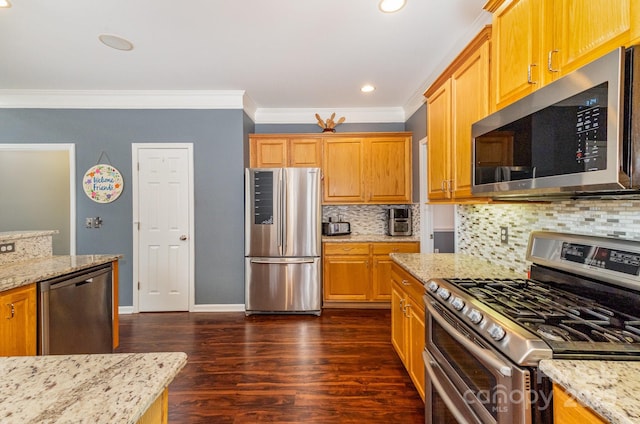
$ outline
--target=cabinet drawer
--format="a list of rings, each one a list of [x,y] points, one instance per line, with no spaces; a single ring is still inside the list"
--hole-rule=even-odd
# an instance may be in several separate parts
[[[369,255],[369,243],[323,243],[323,251],[324,255]]]
[[[425,292],[424,284],[418,280],[398,265],[394,263],[392,266],[392,279],[401,285],[404,290],[413,300],[418,307],[423,309],[422,302],[422,298]]]
[[[415,242],[401,242],[393,243],[386,242],[382,243],[373,243],[373,255],[382,255],[392,253],[414,253],[419,252],[419,244]]]

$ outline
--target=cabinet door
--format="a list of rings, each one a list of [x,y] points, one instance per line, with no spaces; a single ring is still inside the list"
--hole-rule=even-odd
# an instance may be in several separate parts
[[[391,341],[393,346],[406,368],[407,360],[406,352],[407,338],[406,324],[407,320],[404,311],[405,294],[400,288],[397,282],[393,282],[391,290],[391,323],[392,327],[391,332]]]
[[[289,140],[289,153],[288,166],[293,167],[321,167],[322,157],[322,141],[318,139],[293,138]]]
[[[451,78],[452,102],[452,146],[451,151],[452,181],[453,198],[464,198],[471,197],[472,171],[472,142],[471,127],[473,123],[489,114],[489,42],[486,41],[455,71]]]
[[[364,186],[364,141],[359,138],[340,137],[333,139],[325,139],[324,145],[323,160],[324,177],[323,182],[323,202],[328,203],[361,203],[365,201]]]
[[[573,398],[560,386],[554,383],[553,386],[553,408],[554,422],[566,424],[605,424],[607,422],[592,410],[580,404]]]
[[[251,167],[264,168],[287,167],[287,138],[270,138],[268,139],[251,139],[251,144],[250,159]]]
[[[495,98],[497,110],[530,93],[542,85],[541,73],[543,68],[546,64],[539,61],[540,45],[542,34],[538,34],[543,0],[514,0],[506,3],[493,14],[493,41],[494,58]]]
[[[425,369],[422,355],[425,345],[425,311],[414,302],[408,307],[409,319],[409,326],[408,330],[409,338],[408,346],[409,356],[408,371],[422,399],[425,400]]]
[[[630,39],[631,7],[631,0],[555,0],[554,5],[554,22],[555,36],[553,46],[551,66],[558,71],[556,75],[561,76],[601,56],[622,45],[627,45]]]
[[[389,301],[391,298],[391,268],[393,261],[386,255],[375,255],[373,258],[372,287],[372,301]]]
[[[427,99],[427,126],[428,138],[427,145],[428,153],[427,157],[428,163],[428,198],[431,200],[450,199],[450,193],[448,189],[450,170],[449,164],[450,152],[451,124],[451,83],[450,78]]]
[[[364,301],[368,299],[370,282],[369,273],[369,256],[364,256],[355,255],[351,256],[325,256],[323,264],[324,278],[324,301]]]
[[[2,342],[0,345],[0,356],[28,356],[36,355],[37,344],[36,343],[37,320],[36,315],[36,288],[35,284],[29,285],[6,291],[0,295],[0,339]]]
[[[367,201],[371,203],[411,203],[411,183],[412,179],[411,160],[411,137],[381,137],[367,140],[368,166],[366,182],[367,194]]]

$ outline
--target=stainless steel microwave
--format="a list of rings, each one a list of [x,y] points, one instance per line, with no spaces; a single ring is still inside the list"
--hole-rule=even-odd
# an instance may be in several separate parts
[[[472,194],[497,198],[519,197],[588,196],[604,197],[640,193],[640,113],[634,114],[634,107],[640,111],[640,77],[635,78],[640,72],[640,46],[618,49],[537,90],[531,94],[477,122],[472,125],[473,149]]]

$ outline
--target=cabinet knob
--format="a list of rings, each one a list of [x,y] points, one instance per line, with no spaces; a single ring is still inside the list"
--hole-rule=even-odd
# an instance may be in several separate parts
[[[182,241],[188,240],[186,239],[188,238],[187,235],[182,235],[178,238]]]

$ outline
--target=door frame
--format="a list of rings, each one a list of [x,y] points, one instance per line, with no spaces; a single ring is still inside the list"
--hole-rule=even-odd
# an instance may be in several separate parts
[[[194,208],[195,204],[194,199],[194,166],[193,143],[132,143],[132,214],[133,218],[132,222],[133,238],[133,276],[132,287],[133,313],[139,313],[139,292],[138,288],[139,272],[139,211],[139,178],[138,167],[139,151],[142,149],[186,149],[188,154],[188,162],[189,170],[188,175],[189,191],[188,195],[189,211],[189,236],[188,240],[189,246],[189,274],[188,278],[189,302],[188,308],[189,312],[193,311],[195,303],[195,255],[194,246],[195,226],[194,219],[195,213]]]
[[[76,255],[76,237],[77,233],[76,226],[76,180],[76,164],[75,143],[0,143],[0,151],[37,151],[41,152],[52,151],[65,151],[68,153],[69,171],[69,212],[69,255]]]

